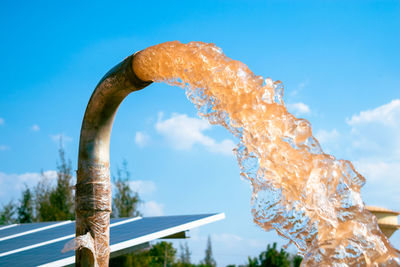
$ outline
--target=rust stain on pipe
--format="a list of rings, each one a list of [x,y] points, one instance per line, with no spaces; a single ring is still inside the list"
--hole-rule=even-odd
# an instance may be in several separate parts
[[[134,55],[127,58],[108,72],[101,80],[94,91],[87,106],[83,120],[80,138],[75,205],[76,219],[76,236],[83,236],[89,231],[94,240],[94,254],[89,248],[81,248],[76,251],[76,266],[95,266],[95,262],[101,267],[108,266],[109,260],[109,224],[111,209],[111,191],[109,157],[109,148],[111,132],[114,119],[119,106],[126,96],[132,92],[140,90],[152,83],[140,80],[133,71],[132,66]]]

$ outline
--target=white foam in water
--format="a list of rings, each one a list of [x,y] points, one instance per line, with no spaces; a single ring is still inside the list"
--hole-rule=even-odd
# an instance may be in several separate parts
[[[267,231],[273,229],[298,247],[299,251],[304,257],[303,265],[310,266],[400,266],[399,252],[394,249],[378,227],[375,217],[366,210],[360,194],[360,189],[366,181],[354,168],[351,162],[337,159],[323,152],[317,140],[313,137],[310,123],[306,120],[297,118],[288,112],[282,100],[283,88],[281,82],[257,76],[244,64],[226,57],[221,49],[212,44],[193,42],[185,44],[176,41],[161,44],[148,48],[136,54],[133,64],[133,68],[138,77],[146,81],[164,82],[186,88],[186,95],[198,107],[199,115],[205,117],[213,124],[221,124],[237,137],[240,141],[235,150],[241,170],[241,175],[251,183],[253,190],[252,200],[254,221]]]

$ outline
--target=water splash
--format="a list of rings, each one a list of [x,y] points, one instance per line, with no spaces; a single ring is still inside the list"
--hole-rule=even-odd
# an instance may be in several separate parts
[[[306,120],[297,118],[288,112],[282,99],[283,91],[282,83],[256,75],[243,63],[226,57],[221,49],[212,44],[193,42],[185,44],[175,41],[150,47],[136,54],[133,64],[133,68],[138,77],[147,81],[164,82],[186,88],[186,95],[198,108],[199,115],[207,118],[211,124],[221,124],[241,141],[235,150],[241,170],[241,175],[251,183],[253,189],[252,200],[254,221],[266,230],[274,229],[281,235],[297,246],[300,252],[304,257],[303,264],[309,266],[399,266],[399,252],[394,249],[379,229],[375,217],[366,210],[360,195],[360,189],[366,181],[354,168],[351,162],[337,159],[323,152],[317,140],[313,137],[310,123]]]

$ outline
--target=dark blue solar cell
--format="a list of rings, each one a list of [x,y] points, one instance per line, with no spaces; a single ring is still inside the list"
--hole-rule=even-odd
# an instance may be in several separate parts
[[[70,235],[75,233],[75,222],[73,221],[66,224],[61,225],[55,226],[55,224],[55,223],[50,224],[54,226],[54,228],[47,229],[25,235],[20,236],[2,241],[0,241],[0,254],[9,251],[44,242],[50,240]],[[46,221],[42,223],[34,223],[36,227],[29,230],[38,229],[49,225]],[[111,220],[111,223],[119,222],[127,219],[125,218],[116,218]],[[15,233],[17,234],[25,232],[25,228],[23,231]]]
[[[39,228],[47,226],[54,224],[61,223],[59,222],[43,222],[39,223],[36,223],[20,224],[16,226],[1,230],[0,228],[0,238],[11,235],[17,234],[23,232],[28,231]]]
[[[36,266],[48,263],[66,258],[75,255],[75,251],[70,251],[65,253],[61,253],[61,251],[68,240],[62,241],[35,248],[8,255],[0,258],[0,266]]]
[[[149,217],[136,220],[119,225],[110,228],[110,245],[112,245],[168,229],[215,215],[216,214],[207,214],[203,215],[168,216],[156,217]],[[60,253],[64,246],[70,239],[70,238],[61,241],[30,249],[0,257],[0,266],[35,266],[61,260],[75,255],[75,251],[70,251],[66,253]],[[74,234],[75,231],[74,222],[72,223],[30,234],[14,238],[8,240],[0,241],[0,253],[35,244]],[[131,218],[119,218],[117,219],[111,219],[111,224],[124,221]],[[40,225],[44,227],[45,223],[35,223],[36,226]]]
[[[139,220],[117,226],[110,229],[110,240],[112,244],[120,243],[127,240],[136,238],[153,233],[194,221],[202,219],[216,214],[206,214],[204,215],[196,215],[174,216],[149,217]]]
[[[67,224],[37,232],[2,241],[0,241],[0,253],[2,253],[24,247],[44,242],[50,240],[62,237],[73,234],[75,231],[75,224],[76,223],[72,222]]]

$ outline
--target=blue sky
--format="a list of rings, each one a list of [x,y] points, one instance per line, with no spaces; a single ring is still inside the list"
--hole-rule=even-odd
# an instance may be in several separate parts
[[[370,205],[380,205],[394,209],[400,209],[400,99],[400,1],[344,1],[336,0],[314,1],[232,1],[70,1],[62,3],[55,1],[18,1],[3,3],[0,13],[0,54],[2,61],[0,70],[0,204],[18,198],[20,189],[24,183],[35,184],[42,169],[51,176],[55,170],[59,137],[63,136],[67,155],[76,167],[80,127],[86,105],[97,82],[112,67],[128,55],[152,45],[171,40],[211,42],[222,48],[227,56],[245,62],[255,74],[281,81],[285,84],[284,100],[292,112],[309,120],[324,149],[337,157],[352,160],[357,168],[367,179],[367,185],[362,189],[364,201]],[[195,262],[203,257],[207,235],[212,237],[215,257],[221,267],[231,263],[243,263],[249,255],[256,255],[270,243],[276,241],[281,245],[287,243],[274,233],[265,233],[253,224],[250,209],[250,185],[240,179],[236,160],[229,150],[230,144],[237,142],[222,127],[210,126],[198,118],[194,107],[185,97],[183,90],[162,84],[155,84],[128,97],[121,106],[115,121],[111,143],[111,162],[113,171],[126,158],[132,175],[132,187],[138,189],[144,202],[142,209],[147,215],[161,215],[217,212],[224,211],[227,216],[226,220],[193,231],[189,242]],[[396,233],[391,239],[395,247],[400,248],[400,234]],[[177,129],[179,124],[192,134],[182,137]]]

